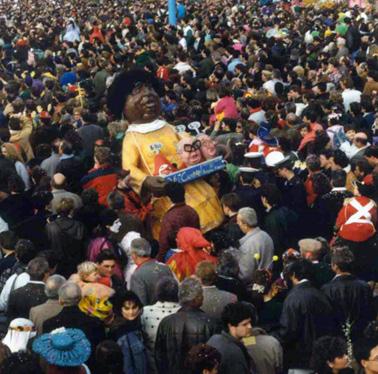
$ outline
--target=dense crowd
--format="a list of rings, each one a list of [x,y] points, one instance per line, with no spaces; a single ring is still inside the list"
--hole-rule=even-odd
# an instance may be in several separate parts
[[[378,374],[378,238],[377,234],[378,170],[378,21],[373,4],[363,1],[184,0],[177,4],[177,26],[168,25],[167,2],[135,0],[52,1],[2,0],[0,10],[0,374],[234,374],[333,373]],[[213,164],[221,156],[225,167],[184,184],[172,181],[169,176]]]

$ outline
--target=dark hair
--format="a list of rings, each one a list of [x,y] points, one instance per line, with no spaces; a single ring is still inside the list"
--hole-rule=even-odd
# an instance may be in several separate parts
[[[183,185],[179,183],[172,182],[168,182],[165,187],[165,191],[167,195],[174,204],[181,203],[185,202],[185,189]]]
[[[352,161],[351,165],[351,169],[354,173],[358,165],[359,170],[364,173],[365,176],[369,174],[372,170],[372,168],[369,163],[365,158],[361,158],[356,161]]]
[[[332,171],[331,175],[332,185],[334,187],[345,187],[346,183],[347,174],[346,173],[344,170],[341,169],[339,170]]]
[[[345,247],[334,247],[332,250],[331,260],[331,264],[333,264],[337,266],[342,272],[351,272],[353,269],[354,260],[355,260],[353,253],[350,251],[348,247],[344,246]]]
[[[138,295],[134,292],[133,291],[125,290],[126,291],[122,291],[115,302],[115,309],[117,313],[121,313],[121,310],[125,302],[134,302],[137,307],[138,305],[138,308],[143,309],[143,305]]]
[[[82,201],[84,206],[89,205],[97,204],[98,202],[98,193],[94,188],[90,188],[82,191],[81,196]]]
[[[171,302],[178,302],[178,284],[177,282],[174,278],[166,276],[162,278],[157,282],[155,292],[156,290],[156,297],[158,301],[162,301],[162,302],[166,301]]]
[[[312,352],[310,363],[311,368],[315,370],[316,373],[320,373],[325,374],[332,373],[332,370],[328,364],[328,362],[333,362],[336,358],[344,356],[347,352],[347,345],[344,339],[339,337],[327,336],[323,336],[315,341]]]
[[[204,370],[211,370],[220,364],[222,356],[221,355],[216,348],[203,343],[194,346],[190,349],[187,355],[185,362],[185,367],[189,370],[191,374],[202,374]]]
[[[34,209],[40,210],[40,211],[45,209],[50,203],[53,199],[53,194],[49,191],[36,191],[32,196],[31,201]]]
[[[281,193],[277,186],[274,184],[264,184],[261,188],[261,196],[266,198],[269,204],[269,205],[274,206],[279,205],[281,201],[282,197]]]
[[[30,276],[30,280],[35,281],[42,281],[49,270],[49,265],[46,259],[42,257],[36,257],[30,261],[29,262],[26,270],[27,272]]]
[[[18,238],[14,232],[12,231],[4,231],[0,233],[0,246],[5,249],[10,250],[15,250],[16,245],[18,240]]]
[[[223,310],[221,315],[221,319],[224,325],[228,329],[229,324],[236,327],[239,323],[247,319],[251,319],[251,309],[246,303],[240,302],[232,303],[225,306]]]
[[[57,266],[61,259],[60,255],[56,251],[49,249],[51,250],[44,250],[38,253],[38,256],[44,258],[48,263],[49,269],[53,269]]]
[[[107,201],[108,205],[111,209],[118,210],[123,210],[125,207],[124,197],[122,196],[120,192],[116,191],[111,191],[107,197]]]
[[[348,166],[349,164],[349,160],[345,153],[342,151],[338,149],[335,149],[333,153],[333,157],[334,163],[342,168],[344,168]]]
[[[0,369],[1,374],[34,374],[42,372],[39,362],[38,356],[35,355],[26,351],[18,351],[20,352],[13,353],[2,362]]]
[[[217,273],[220,275],[226,276],[233,277],[237,278],[239,271],[239,265],[237,260],[234,255],[230,252],[226,251],[223,251],[219,257],[217,267]]]
[[[30,240],[24,239],[19,239],[15,247],[15,253],[18,261],[23,264],[27,265],[36,255],[37,253],[34,245]]]
[[[314,155],[309,155],[306,159],[306,164],[308,169],[313,172],[320,170],[321,168],[320,158],[318,156]]]
[[[96,257],[95,262],[99,264],[101,264],[103,261],[112,260],[116,261],[117,259],[117,258],[112,250],[106,249],[108,250],[102,250]]]
[[[21,177],[17,174],[13,174],[9,176],[8,183],[8,190],[11,192],[19,193],[23,193],[25,190],[25,184]]]
[[[353,344],[353,350],[354,356],[359,365],[361,365],[361,361],[364,360],[368,360],[370,356],[371,352],[371,350],[375,348],[378,344],[378,340],[376,339],[362,338],[358,340]]]
[[[301,259],[299,259],[291,263],[286,267],[285,274],[286,276],[290,277],[294,275],[296,279],[300,280],[305,279],[312,279],[313,273],[313,267],[312,263],[308,260],[299,258]]]
[[[101,374],[123,374],[123,353],[121,348],[115,341],[111,340],[104,340],[98,344],[95,351],[96,365],[96,373]]]
[[[371,157],[378,158],[378,146],[374,145],[371,145],[373,146],[368,147],[365,152],[365,157]]]
[[[63,153],[67,155],[69,155],[73,154],[73,147],[72,143],[66,140],[63,140],[60,145],[60,147]]]
[[[240,197],[235,193],[228,193],[224,195],[223,195],[221,199],[221,204],[225,206],[230,209],[232,210],[230,211],[236,212],[240,209],[242,204],[241,201]]]
[[[312,176],[313,185],[313,189],[316,194],[320,196],[322,196],[327,193],[331,191],[331,185],[329,180],[327,176],[321,172],[317,173]]]
[[[235,132],[236,131],[237,121],[235,119],[229,118],[224,118],[223,121],[223,123],[229,127],[231,132]]]

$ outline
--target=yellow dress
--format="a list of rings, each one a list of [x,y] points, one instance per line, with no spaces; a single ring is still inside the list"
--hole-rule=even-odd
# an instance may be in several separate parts
[[[130,170],[131,182],[131,187],[136,193],[140,194],[143,182],[147,176],[152,176],[154,169],[154,163],[157,148],[172,164],[180,165],[182,162],[176,150],[176,145],[181,138],[179,134],[175,131],[173,127],[167,124],[160,129],[145,133],[130,131],[126,133],[123,143],[122,156],[123,169]],[[201,230],[206,232],[219,226],[223,220],[223,214],[220,202],[213,188],[203,180],[198,180],[185,185],[185,192],[186,203],[196,210],[200,218]],[[169,198],[165,197],[153,199],[152,226],[154,239],[159,237],[161,219],[171,205]]]

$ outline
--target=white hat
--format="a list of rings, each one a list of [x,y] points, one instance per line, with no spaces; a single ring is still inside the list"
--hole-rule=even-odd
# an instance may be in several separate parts
[[[265,162],[266,166],[270,167],[274,167],[284,160],[285,158],[284,154],[282,152],[278,151],[271,151],[265,158]]]
[[[251,167],[246,167],[242,166],[244,167],[239,167],[239,171],[241,172],[248,173],[256,173],[260,171],[260,169],[258,169]]]
[[[246,158],[253,159],[258,158],[263,156],[263,153],[261,152],[248,152],[244,154],[245,159]]]

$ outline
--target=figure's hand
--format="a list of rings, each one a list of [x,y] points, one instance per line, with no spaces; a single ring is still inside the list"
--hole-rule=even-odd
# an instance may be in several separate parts
[[[150,192],[154,195],[158,197],[162,196],[165,194],[165,190],[166,182],[162,177],[153,176],[149,176],[144,180],[142,188],[146,191]]]

